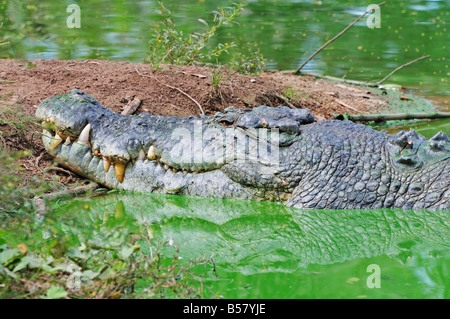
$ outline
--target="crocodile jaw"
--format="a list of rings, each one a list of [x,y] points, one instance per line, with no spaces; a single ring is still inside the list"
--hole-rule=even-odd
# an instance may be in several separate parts
[[[130,191],[174,194],[207,197],[261,200],[265,195],[258,190],[246,187],[233,181],[219,169],[201,173],[188,173],[180,171],[175,172],[160,162],[146,158],[125,164],[123,173],[126,178],[119,182],[114,169],[109,169],[105,172],[104,162],[102,158],[93,154],[91,147],[87,144],[76,141],[69,143],[61,143],[55,148],[50,147],[54,138],[47,132],[43,133],[43,143],[49,154],[53,156],[58,163],[74,172],[109,188]],[[289,194],[276,194],[274,200],[287,200]]]

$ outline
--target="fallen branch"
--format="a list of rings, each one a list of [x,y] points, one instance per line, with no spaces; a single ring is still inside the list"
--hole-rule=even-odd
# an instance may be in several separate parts
[[[51,171],[60,172],[67,174],[67,175],[78,176],[78,175],[70,171],[64,169],[60,167],[49,167],[51,168],[46,168],[44,171],[44,173],[47,173]]]
[[[424,119],[450,118],[450,112],[435,112],[433,113],[412,113],[390,114],[367,114],[363,115],[363,114],[354,115],[342,114],[335,116],[335,119],[339,120],[343,120],[347,119],[351,121],[363,122],[367,122],[372,121],[379,122],[393,120],[401,120]]]
[[[426,55],[409,62],[399,67],[398,67],[381,80],[376,83],[378,85],[382,84],[383,82],[389,78],[396,72],[404,68],[405,67],[410,65],[416,62],[426,58],[430,57],[430,55]]]
[[[291,103],[283,96],[279,94],[275,93],[274,95],[285,103],[292,109],[296,109],[296,107]]]
[[[306,59],[306,61],[302,63],[298,69],[296,70],[295,74],[298,74],[303,67],[321,51],[338,38],[361,19],[368,13],[373,10],[372,9],[368,10],[367,10],[359,17],[344,29],[334,37],[327,42],[310,56],[310,57]],[[383,2],[378,4],[378,6],[384,5],[387,2]]]
[[[128,104],[121,113],[123,115],[130,115],[134,114],[141,104],[142,102],[140,99],[136,98],[135,98],[130,102]]]
[[[38,167],[39,167],[39,163],[43,156],[44,156],[45,152],[43,151],[35,160],[35,166]]]
[[[336,100],[336,102],[343,106],[356,112],[360,112],[358,110],[347,104],[342,101],[338,100]]]
[[[205,114],[203,109],[201,105],[198,102],[185,92],[180,89],[164,83],[159,80],[155,77],[147,75],[142,74],[137,68],[136,66],[135,69],[139,75],[143,77],[147,77],[155,80],[165,86],[178,91],[187,97],[192,101],[198,106],[200,110],[203,115]]]

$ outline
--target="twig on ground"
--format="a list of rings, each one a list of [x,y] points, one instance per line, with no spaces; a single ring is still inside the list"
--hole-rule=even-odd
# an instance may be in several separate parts
[[[44,170],[44,173],[47,173],[51,171],[61,172],[66,174],[69,175],[78,176],[78,175],[72,172],[59,167],[49,167]]]
[[[178,91],[187,97],[192,101],[198,106],[200,110],[203,115],[205,114],[203,109],[201,105],[193,98],[185,92],[180,89],[164,83],[159,80],[155,77],[147,75],[142,74],[137,68],[136,66],[135,68],[136,72],[141,76],[143,77],[147,77],[155,80],[165,86]]]
[[[39,163],[45,153],[44,150],[35,160],[35,166],[38,167],[39,167]]]
[[[409,62],[398,67],[386,76],[381,80],[377,82],[377,85],[379,85],[383,83],[383,82],[389,78],[396,72],[404,68],[405,67],[410,65],[416,62],[426,58],[430,57],[430,55],[426,55]]]
[[[133,99],[133,100],[128,103],[128,104],[121,113],[123,115],[130,115],[134,114],[141,104],[142,102],[140,99],[136,98]]]
[[[291,103],[283,96],[279,94],[275,93],[274,95],[278,98],[280,99],[287,104],[290,108],[295,109],[297,108]]]
[[[356,112],[360,112],[358,110],[347,104],[342,101],[336,99],[336,102],[343,106],[352,110]]]
[[[298,74],[303,67],[321,51],[338,38],[361,19],[368,13],[372,10],[366,10],[365,12],[349,25],[338,34],[327,42],[310,56],[310,57],[305,60],[295,72],[295,74]],[[378,6],[384,5],[387,2],[383,2],[378,4]]]

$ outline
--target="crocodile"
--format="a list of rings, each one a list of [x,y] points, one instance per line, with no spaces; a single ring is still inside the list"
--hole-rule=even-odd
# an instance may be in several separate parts
[[[308,109],[293,109],[285,106],[271,107],[264,105],[250,109],[227,108],[224,113],[218,112],[214,116],[166,117],[143,113],[136,115],[121,115],[102,105],[92,96],[74,88],[70,93],[47,98],[37,107],[36,116],[43,124],[43,145],[59,164],[108,188],[140,192],[162,193],[217,198],[278,201],[297,208],[330,209],[364,209],[385,208],[450,210],[450,139],[445,133],[439,132],[428,140],[411,129],[390,135],[350,121],[327,120],[317,122]]]

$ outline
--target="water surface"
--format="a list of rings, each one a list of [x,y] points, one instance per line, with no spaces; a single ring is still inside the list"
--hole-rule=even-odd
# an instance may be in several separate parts
[[[155,242],[171,242],[179,248],[179,255],[186,260],[201,257],[214,258],[215,272],[210,268],[206,271],[206,284],[218,295],[228,298],[450,298],[450,216],[448,212],[409,211],[395,210],[300,210],[286,207],[281,203],[210,199],[170,195],[144,194],[116,194],[85,200],[78,200],[61,206],[62,211],[80,214],[89,228],[92,224],[108,226],[110,231],[126,228],[131,234],[144,225]],[[368,269],[371,264],[380,269],[380,288],[370,288],[372,270]],[[203,275],[205,268],[201,267],[198,272]],[[205,289],[205,296],[211,296],[210,292]]]

